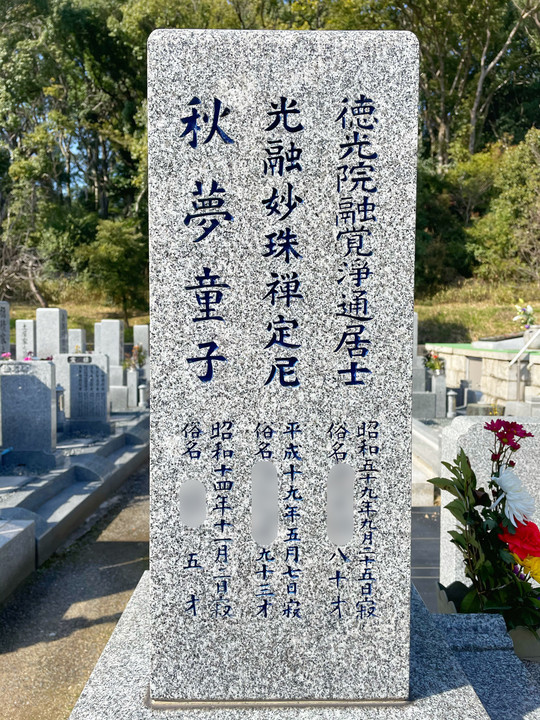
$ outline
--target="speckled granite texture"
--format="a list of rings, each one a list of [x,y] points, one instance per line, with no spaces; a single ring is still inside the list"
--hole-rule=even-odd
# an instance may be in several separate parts
[[[400,699],[408,693],[410,551],[411,381],[418,50],[414,35],[396,32],[262,32],[174,30],[154,32],[149,41],[149,161],[152,345],[152,459],[151,558],[153,579],[151,695],[156,699]],[[335,463],[348,462],[354,469],[354,536],[339,549],[328,540],[326,528],[326,481]],[[279,477],[277,538],[264,548],[251,538],[251,471],[256,461],[273,462]],[[204,486],[207,519],[196,529],[183,524],[182,486]],[[348,498],[334,509],[345,517],[353,504]]]
[[[410,703],[404,706],[325,707],[295,708],[262,708],[224,709],[215,705],[209,710],[192,709],[167,711],[151,709],[145,704],[148,692],[151,645],[150,637],[149,574],[146,573],[135,592],[71,715],[70,720],[149,720],[155,719],[186,720],[210,718],[214,720],[293,720],[398,720],[488,720],[488,716],[454,655],[450,651],[443,636],[435,626],[417,592],[413,589],[411,607]],[[497,690],[508,695],[508,682]],[[513,715],[506,720],[515,720]]]
[[[457,417],[442,433],[441,461],[453,462],[460,448],[464,449],[468,456],[479,483],[487,483],[491,467],[490,460],[493,434],[484,429],[485,422],[493,418],[485,417]],[[535,437],[523,439],[522,448],[515,456],[516,465],[515,470],[522,480],[523,484],[535,499],[537,511],[537,521],[540,517],[540,486],[538,470],[540,466],[540,419],[513,417],[509,419],[522,423],[527,431],[532,432]],[[440,583],[448,585],[457,580],[469,584],[464,573],[463,557],[451,542],[447,531],[454,529],[456,524],[455,518],[443,507],[453,499],[444,490],[441,494],[441,519],[440,560]],[[448,471],[441,465],[441,474],[448,477]]]
[[[504,619],[499,615],[436,615],[432,616],[433,621],[454,653],[492,720],[540,720],[540,690],[538,684],[538,672],[540,665],[536,663],[522,663],[514,653],[512,641],[506,631]],[[508,691],[509,678],[514,691]]]

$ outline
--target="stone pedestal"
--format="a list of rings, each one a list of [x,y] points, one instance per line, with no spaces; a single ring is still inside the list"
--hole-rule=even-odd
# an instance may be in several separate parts
[[[459,662],[446,643],[447,627],[442,635],[415,590],[412,595],[411,626],[410,687],[405,702],[368,702],[327,701],[283,703],[272,699],[255,702],[247,697],[230,703],[204,702],[187,702],[181,707],[169,703],[149,702],[148,691],[150,678],[149,671],[151,650],[149,605],[150,601],[150,573],[145,573],[71,715],[70,720],[210,720],[490,720],[488,715]],[[488,657],[486,653],[475,652],[485,665]],[[237,674],[242,672],[236,655],[233,661]],[[214,671],[211,664],[200,669],[210,674]],[[469,655],[480,649],[471,642]],[[487,685],[492,696],[497,688]],[[518,716],[506,715],[506,720],[513,720]],[[490,661],[501,662],[500,654]]]

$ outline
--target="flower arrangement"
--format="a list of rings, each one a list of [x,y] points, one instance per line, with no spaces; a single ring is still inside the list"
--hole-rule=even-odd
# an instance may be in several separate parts
[[[533,308],[530,304],[526,304],[524,300],[520,298],[515,306],[514,306],[517,312],[517,314],[513,319],[514,322],[518,322],[524,330],[528,329],[535,324],[535,316]]]
[[[502,613],[508,629],[524,625],[536,635],[540,627],[540,588],[532,582],[540,582],[540,529],[531,521],[535,508],[534,500],[523,487],[515,469],[515,453],[519,451],[523,440],[533,436],[518,423],[498,418],[486,423],[484,427],[493,434],[493,446],[491,450],[491,474],[486,488],[479,487],[467,455],[461,449],[454,464],[444,463],[453,479],[435,478],[429,482],[455,496],[446,507],[458,521],[457,529],[450,531],[452,541],[462,553],[465,565],[465,573],[472,585],[468,587],[457,583],[456,605],[459,612],[477,612]]]
[[[436,353],[429,351],[425,356],[425,367],[430,370],[437,371],[444,371],[444,360]]]
[[[3,352],[5,353],[1,353],[0,358],[1,361],[10,361],[11,359],[11,353],[9,352]]]

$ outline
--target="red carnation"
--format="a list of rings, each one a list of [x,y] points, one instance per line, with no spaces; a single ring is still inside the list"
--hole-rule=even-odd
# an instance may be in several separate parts
[[[540,531],[536,524],[532,522],[522,523],[518,522],[515,534],[509,533],[507,529],[503,530],[498,536],[500,540],[508,544],[509,550],[523,560],[529,555],[536,557],[540,557]]]

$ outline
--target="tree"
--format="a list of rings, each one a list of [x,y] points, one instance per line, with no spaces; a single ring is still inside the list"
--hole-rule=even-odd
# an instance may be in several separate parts
[[[540,130],[533,128],[528,132],[524,141],[517,145],[506,148],[494,178],[494,195],[485,214],[477,218],[467,231],[469,240],[468,244],[478,263],[478,275],[490,280],[503,280],[511,278],[519,278],[540,281],[540,225],[539,208],[540,184]]]
[[[420,80],[422,135],[427,154],[435,160],[440,171],[451,161],[453,143],[473,153],[479,149],[485,120],[495,99],[511,83],[529,82],[527,75],[534,62],[530,38],[540,6],[538,0],[424,0],[412,3],[396,3],[385,0],[342,0],[335,5],[329,24],[333,27],[409,30],[417,35],[420,44],[421,58]]]
[[[122,307],[125,322],[129,327],[129,308],[146,309],[148,302],[148,277],[147,273],[148,257],[148,248],[144,237],[135,220],[127,220],[100,220],[97,229],[96,240],[90,244],[81,246],[78,252],[78,261],[85,267],[84,275],[90,286],[103,291],[112,302]]]

